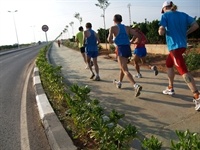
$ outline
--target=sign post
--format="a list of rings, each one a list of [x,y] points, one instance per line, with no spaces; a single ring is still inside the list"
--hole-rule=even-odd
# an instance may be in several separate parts
[[[50,28],[46,25],[43,25],[42,28],[43,31],[45,32],[46,42],[48,42],[47,33],[47,32],[49,29]]]

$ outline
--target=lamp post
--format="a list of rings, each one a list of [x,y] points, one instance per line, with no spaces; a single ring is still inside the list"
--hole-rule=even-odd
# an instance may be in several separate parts
[[[131,10],[130,9],[131,5],[130,2],[127,6],[129,11],[129,22],[131,26]]]
[[[14,13],[18,11],[16,10],[14,11],[9,11],[7,12],[12,13],[13,17],[13,19],[15,30],[17,41],[18,47],[19,49],[19,42],[18,37],[17,30],[16,26]]]

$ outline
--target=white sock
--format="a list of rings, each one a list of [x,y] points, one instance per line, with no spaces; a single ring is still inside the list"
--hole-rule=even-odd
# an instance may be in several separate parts
[[[138,84],[135,83],[133,86],[135,88],[137,88]]]
[[[155,70],[154,69],[155,66],[152,66],[151,69],[151,70]]]

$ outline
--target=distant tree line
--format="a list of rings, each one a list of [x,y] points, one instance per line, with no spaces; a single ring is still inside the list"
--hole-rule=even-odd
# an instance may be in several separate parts
[[[146,21],[141,23],[134,22],[132,23],[137,23],[139,25],[140,29],[146,36],[148,40],[148,43],[151,44],[164,44],[166,43],[165,38],[165,36],[159,36],[158,34],[159,22],[158,20],[154,20],[151,22]],[[195,41],[200,40],[200,28],[188,36],[189,41]],[[98,34],[101,41],[105,41],[106,40],[104,35],[106,34],[107,35],[106,38],[108,35],[109,30],[107,28],[106,30],[102,28],[101,28],[99,29],[98,30]],[[199,25],[200,25],[200,18],[199,18],[196,20]]]

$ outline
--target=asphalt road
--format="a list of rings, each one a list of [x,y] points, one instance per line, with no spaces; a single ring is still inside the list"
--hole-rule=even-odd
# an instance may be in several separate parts
[[[50,150],[50,148],[41,123],[40,121],[36,103],[34,90],[32,82],[32,71],[35,58],[38,53],[41,46],[37,46],[28,49],[0,56],[0,150]]]

